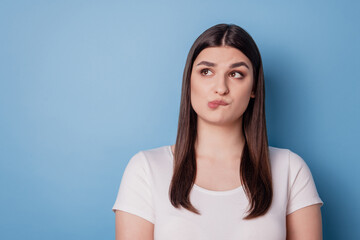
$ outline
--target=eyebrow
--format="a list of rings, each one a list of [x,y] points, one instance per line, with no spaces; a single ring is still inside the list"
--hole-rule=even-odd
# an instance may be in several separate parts
[[[230,68],[234,68],[242,66],[244,66],[249,69],[249,66],[244,62],[237,62],[232,64],[231,63]],[[201,62],[197,64],[197,66],[200,65],[204,65],[210,67],[214,67],[218,65],[216,64],[211,62],[205,61],[201,61]]]

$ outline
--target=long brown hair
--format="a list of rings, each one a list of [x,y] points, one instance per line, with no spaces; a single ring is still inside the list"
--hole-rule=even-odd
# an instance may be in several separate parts
[[[185,66],[183,76],[181,98],[176,145],[174,153],[174,165],[173,174],[169,190],[169,196],[172,205],[177,208],[181,206],[197,214],[201,214],[191,203],[189,199],[190,192],[194,184],[196,175],[195,142],[197,135],[197,115],[191,105],[190,98],[190,78],[194,61],[201,51],[207,47],[228,46],[233,47],[239,50],[248,57],[253,66],[253,75],[254,79],[253,90],[255,94],[255,98],[250,98],[249,104],[243,115],[243,130],[245,138],[245,144],[243,148],[239,173],[243,183],[243,187],[250,204],[249,213],[244,219],[251,219],[263,215],[267,212],[271,205],[273,193],[271,172],[269,160],[268,143],[265,116],[265,98],[264,77],[261,56],[257,46],[253,39],[245,30],[238,26],[233,24],[218,24],[206,30],[196,39],[189,52]]]

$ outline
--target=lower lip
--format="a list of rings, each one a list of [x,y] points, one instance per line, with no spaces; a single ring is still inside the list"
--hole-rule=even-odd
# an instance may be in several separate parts
[[[218,108],[216,107],[220,106],[220,104],[214,103],[209,102],[208,105],[210,108]],[[222,104],[221,106],[223,106]]]

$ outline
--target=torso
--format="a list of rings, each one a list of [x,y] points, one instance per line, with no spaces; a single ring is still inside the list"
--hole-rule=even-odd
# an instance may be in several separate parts
[[[231,190],[237,188],[241,186],[240,175],[239,168],[240,170],[240,162],[234,161],[234,164],[232,166],[224,167],[223,165],[219,166],[220,165],[211,164],[204,159],[197,157],[196,161],[197,167],[197,172],[196,176],[195,183],[199,187],[214,191],[224,191]],[[173,155],[174,153],[174,145],[172,145],[171,148]]]

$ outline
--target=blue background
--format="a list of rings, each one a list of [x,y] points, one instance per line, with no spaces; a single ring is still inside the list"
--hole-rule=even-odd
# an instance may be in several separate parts
[[[360,33],[358,28],[360,4],[352,1],[144,1],[0,1],[0,177],[1,199],[0,208],[0,239],[114,239],[114,214],[111,210],[114,203],[124,168],[131,156],[140,150],[173,144],[176,136],[182,76],[187,54],[196,37],[206,29],[218,23],[234,23],[246,29],[257,43],[263,57],[266,85],[266,115],[270,145],[293,150],[306,161],[312,172],[320,196],[324,202],[322,209],[324,239],[360,239],[359,202],[359,178],[360,90],[359,53]]]

